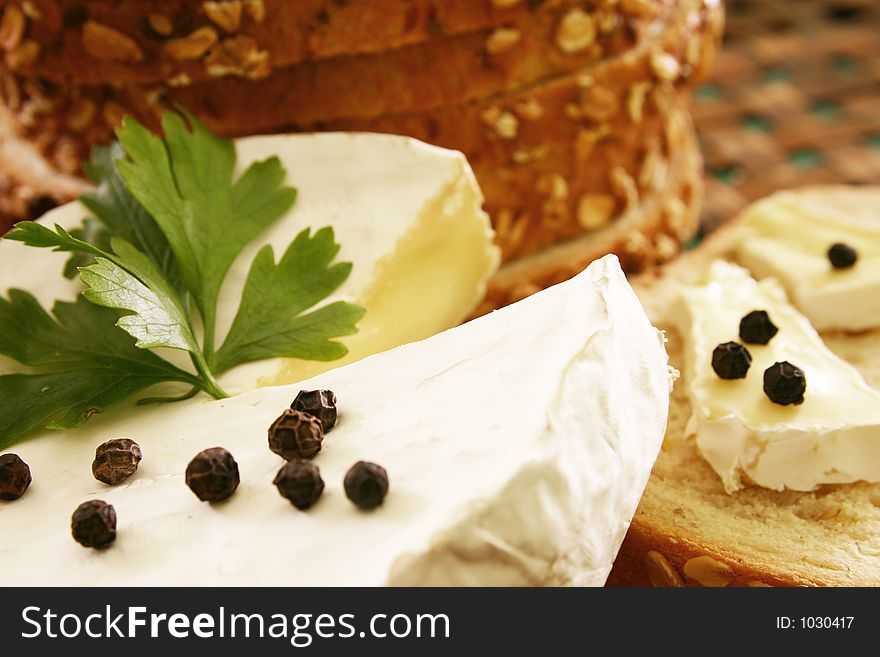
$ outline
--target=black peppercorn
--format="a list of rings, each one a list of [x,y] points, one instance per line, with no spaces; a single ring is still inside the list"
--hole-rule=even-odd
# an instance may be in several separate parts
[[[803,370],[786,361],[776,363],[765,370],[764,374],[763,389],[770,400],[774,403],[782,405],[801,405],[804,401],[804,394],[806,387],[806,379]]]
[[[92,473],[97,480],[109,485],[117,485],[135,473],[142,458],[142,453],[138,444],[129,438],[117,438],[105,442],[96,449],[96,455],[92,465]]]
[[[855,265],[858,258],[857,251],[852,247],[843,243],[834,243],[828,250],[827,255],[831,264],[834,269],[848,269]]]
[[[306,510],[315,504],[320,497],[324,489],[324,482],[320,475],[319,468],[309,461],[298,459],[286,463],[278,472],[273,482],[282,496],[290,501],[297,509]]]
[[[308,391],[302,390],[297,395],[290,407],[291,409],[307,413],[317,418],[321,423],[325,434],[332,430],[337,420],[337,401],[335,393],[329,390],[316,390]]]
[[[71,526],[74,539],[82,545],[89,548],[102,549],[110,546],[116,540],[116,529],[117,517],[114,507],[101,500],[92,500],[83,503],[73,513]]]
[[[765,310],[754,310],[745,315],[741,320],[739,326],[739,336],[745,343],[766,345],[778,332],[778,329]]]
[[[728,380],[745,378],[750,367],[752,359],[748,350],[743,346],[735,342],[720,343],[713,351],[712,358],[712,367],[715,372],[720,378]]]
[[[191,460],[186,469],[185,480],[187,485],[201,501],[216,502],[226,499],[234,493],[240,482],[238,465],[232,455],[226,450],[220,447],[213,447],[199,453]]]
[[[311,459],[320,451],[324,435],[323,429],[320,421],[310,414],[295,410],[288,409],[271,425],[268,431],[268,438],[269,446],[272,451],[288,461],[300,458],[305,459]]]
[[[9,501],[13,501],[22,497],[28,488],[32,480],[31,473],[28,465],[17,454],[4,454],[0,456],[0,500]]]
[[[359,461],[349,469],[344,478],[344,487],[347,497],[358,507],[365,510],[372,509],[381,505],[387,493],[389,485],[387,472],[384,468],[374,463],[363,461]]]

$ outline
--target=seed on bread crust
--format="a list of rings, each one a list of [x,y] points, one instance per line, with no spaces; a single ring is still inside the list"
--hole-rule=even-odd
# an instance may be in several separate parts
[[[596,84],[591,84],[582,91],[580,96],[579,107],[583,116],[597,123],[605,123],[614,117],[618,112],[620,108],[620,102],[615,92],[611,88]]]
[[[637,124],[643,120],[645,99],[650,88],[650,82],[644,81],[632,85],[629,90],[627,98],[627,111],[631,121]]]
[[[623,201],[623,210],[626,211],[637,207],[639,203],[639,193],[635,181],[628,171],[623,166],[616,166],[609,172],[609,180],[613,192],[619,199]]]
[[[242,16],[243,4],[241,0],[226,0],[220,1],[206,0],[203,4],[203,9],[210,20],[228,33],[235,33],[238,29],[240,25]]]
[[[216,31],[212,27],[204,26],[186,36],[170,40],[166,42],[164,48],[167,55],[173,59],[178,60],[188,60],[197,59],[205,55],[217,42],[219,37]]]
[[[222,77],[230,75],[256,80],[267,77],[271,72],[270,60],[268,51],[260,49],[255,39],[245,34],[225,39],[211,49],[205,60],[206,71],[213,77]]]
[[[245,0],[245,9],[252,19],[257,23],[262,23],[266,15],[264,0]]]
[[[707,555],[702,555],[688,560],[685,564],[683,570],[686,577],[694,580],[704,587],[726,587],[730,582],[733,577],[733,571],[728,565],[713,558]]]
[[[503,139],[513,139],[517,137],[519,126],[519,121],[515,115],[496,106],[490,108],[483,112],[482,117],[483,122],[493,130],[497,136]]]
[[[15,71],[31,64],[39,57],[40,51],[40,47],[38,43],[32,39],[28,39],[21,43],[18,47],[7,53],[6,58],[6,64],[10,70]]]
[[[681,71],[679,62],[675,56],[663,51],[656,51],[651,53],[650,60],[651,70],[658,79],[666,81],[675,81],[679,76]]]
[[[670,260],[679,252],[680,248],[679,242],[665,233],[660,232],[655,238],[654,242],[656,255],[659,262],[664,262]]]
[[[87,20],[83,27],[82,42],[85,49],[94,59],[132,63],[137,63],[143,61],[144,53],[136,41],[120,31],[93,20]]]
[[[613,216],[616,205],[616,200],[611,196],[607,194],[601,194],[587,193],[582,195],[578,201],[577,212],[577,216],[578,224],[583,228],[589,230],[594,230],[609,224]]]
[[[40,9],[36,6],[32,0],[24,0],[22,3],[22,10],[26,17],[32,20],[36,21],[42,19],[43,15]]]
[[[164,14],[156,12],[152,12],[147,15],[144,29],[150,36],[150,33],[157,38],[166,38],[172,35],[174,28],[173,22],[169,17]]]
[[[501,27],[493,31],[491,35],[487,38],[485,47],[488,54],[493,55],[509,51],[521,41],[521,35],[520,31],[514,28]]]
[[[655,587],[673,587],[677,588],[684,587],[684,581],[678,572],[660,552],[652,550],[645,555],[646,565],[646,571],[651,584]]]
[[[536,121],[540,119],[544,116],[544,110],[541,104],[537,99],[530,98],[520,102],[515,106],[514,111],[520,118],[531,121]]]
[[[556,34],[556,44],[565,54],[571,54],[582,51],[594,43],[596,36],[596,26],[592,16],[581,9],[575,8],[568,12],[560,22]]]
[[[23,36],[26,23],[25,17],[19,8],[13,5],[6,7],[0,20],[0,48],[7,51],[15,50],[21,42]]]

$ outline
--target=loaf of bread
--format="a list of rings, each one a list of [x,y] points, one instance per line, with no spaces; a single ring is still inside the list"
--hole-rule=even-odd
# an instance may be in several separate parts
[[[623,52],[577,73],[561,74],[515,90],[424,110],[384,114],[370,118],[324,119],[318,122],[297,120],[295,93],[292,101],[259,100],[257,90],[283,80],[283,72],[263,81],[214,81],[215,93],[190,96],[198,86],[160,91],[137,85],[56,85],[6,72],[2,78],[3,101],[13,129],[22,141],[30,142],[59,173],[74,175],[93,144],[110,141],[113,128],[127,112],[154,128],[169,102],[178,101],[224,135],[295,130],[359,130],[405,134],[465,153],[477,172],[499,231],[499,241],[507,257],[524,255],[556,241],[599,229],[631,205],[633,183],[651,176],[649,169],[665,166],[669,150],[666,123],[674,97],[671,85],[686,83],[703,69],[716,47],[720,24],[717,6],[697,0],[684,0],[674,5],[662,27]],[[343,79],[357,79],[358,63],[375,57],[332,59]],[[320,94],[313,104],[327,110],[347,94],[341,89],[338,94]],[[435,77],[412,73],[419,87],[432,87]],[[450,78],[479,79],[479,71]],[[467,36],[452,52],[467,51]],[[550,2],[544,12],[552,18],[557,10]],[[359,101],[365,100],[355,87],[350,92]],[[536,16],[534,30],[544,29]],[[306,102],[306,117],[315,115]],[[564,202],[561,184],[567,185]]]
[[[20,137],[35,142],[59,170],[72,174],[92,144],[109,141],[123,114],[130,114],[156,130],[159,116],[174,101],[189,109],[220,134],[235,136],[264,132],[324,130],[358,130],[405,134],[466,153],[473,162],[490,154],[492,158],[522,161],[547,142],[574,140],[584,128],[605,132],[607,123],[627,114],[637,121],[644,111],[651,111],[650,92],[657,83],[686,83],[711,55],[717,39],[717,25],[704,14],[705,20],[666,29],[651,41],[576,74],[561,75],[509,92],[420,111],[395,112],[373,117],[309,120],[297,115],[293,101],[260,97],[260,90],[275,79],[255,83],[238,94],[233,80],[218,85],[215,95],[191,95],[192,89],[163,92],[135,85],[56,85],[6,72],[0,77],[2,100]],[[331,102],[350,97],[341,90]],[[75,144],[82,144],[73,157],[67,157]],[[430,86],[433,80],[423,80],[419,86]],[[49,149],[57,150],[62,144],[58,158]]]
[[[10,69],[0,74],[4,125],[19,150],[28,144],[32,161],[64,177],[74,177],[93,144],[109,142],[123,115],[131,115],[155,129],[161,113],[179,103],[224,136],[311,130],[367,131],[404,134],[465,153],[478,175],[506,262],[525,259],[523,264],[502,273],[493,285],[488,303],[498,305],[573,274],[590,261],[612,250],[618,253],[631,271],[671,257],[694,230],[702,191],[699,153],[685,105],[686,89],[703,74],[717,47],[723,21],[723,6],[713,0],[632,0],[525,3],[502,2],[514,13],[498,24],[475,19],[484,3],[447,0],[434,7],[462,29],[443,36],[394,43],[377,53],[312,59],[277,70],[263,80],[229,77],[197,81],[181,86],[128,82],[81,84],[74,79],[58,83]],[[38,195],[46,195],[9,166],[2,170]],[[469,20],[453,21],[453,5],[466,5]],[[51,197],[66,201],[71,185],[54,188]],[[137,13],[148,4],[133,0],[123,9]],[[344,6],[361,6],[364,22],[374,15],[363,4],[353,1]],[[187,3],[154,3],[158,12]],[[297,21],[299,8],[278,22]]]
[[[521,94],[532,87],[546,87],[548,80],[564,78],[571,71],[587,71],[602,83],[657,77],[684,81],[702,68],[714,44],[715,26],[709,10],[699,10],[703,0],[682,0],[650,31],[640,35],[621,22],[612,24],[607,39],[618,44],[612,48],[596,43],[601,34],[596,27],[583,28],[590,37],[564,49],[559,46],[560,11],[545,11],[520,29],[504,28],[518,35],[503,46],[491,46],[495,32],[436,39],[417,46],[372,55],[329,59],[277,70],[266,79],[220,78],[198,83],[127,84],[118,82],[84,86],[65,80],[53,84],[41,75],[39,86],[31,82],[28,95],[46,113],[68,112],[67,121],[83,133],[125,112],[137,114],[150,103],[156,112],[174,102],[188,108],[212,128],[228,137],[281,130],[348,129],[348,125],[333,126],[334,121],[351,124],[353,128],[372,129],[368,122],[387,116],[385,132],[417,114],[425,122],[444,124],[450,113],[459,114],[469,101],[485,106],[487,100],[511,91]],[[38,79],[15,71],[11,79],[23,85]],[[598,57],[602,64],[583,68]],[[452,125],[473,125],[456,119]]]
[[[32,0],[26,3],[9,0],[5,9],[7,64],[27,76],[38,75],[54,82],[164,84],[231,76],[257,80],[303,62],[360,54],[389,53],[397,49],[431,43],[421,58],[444,59],[450,49],[447,38],[476,33],[474,55],[491,57],[514,43],[518,32],[527,40],[538,40],[540,32],[549,27],[564,54],[583,55],[582,60],[601,55],[599,48],[618,48],[617,41],[628,40],[627,34],[645,31],[675,4],[673,0],[359,0],[129,0],[122,3],[110,0]]]
[[[716,472],[702,459],[685,429],[691,409],[684,378],[675,385],[664,446],[609,579],[609,585],[662,586],[880,586],[880,484],[825,485],[812,492],[774,491],[755,486],[727,495]],[[715,257],[729,257],[739,234],[736,222],[718,232],[697,249],[655,272],[632,280],[654,323],[667,328],[666,312],[681,285],[695,282]],[[861,371],[869,384],[880,389],[880,334],[876,331],[858,334],[827,333],[822,336],[830,348]],[[880,201],[879,188],[822,187],[798,192],[806,203],[814,196],[857,215],[860,221],[877,221],[876,207]],[[668,349],[672,365],[682,369],[683,342],[688,338],[670,329]]]

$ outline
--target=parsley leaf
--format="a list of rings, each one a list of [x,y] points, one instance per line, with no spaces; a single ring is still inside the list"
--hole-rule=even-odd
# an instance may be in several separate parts
[[[98,305],[132,312],[120,318],[116,324],[137,339],[136,346],[145,349],[165,347],[194,352],[199,351],[199,346],[193,333],[185,310],[165,279],[149,258],[122,239],[114,238],[111,242],[113,251],[126,268],[105,257],[98,257],[95,263],[80,270],[81,279],[87,286],[83,296]]]
[[[128,190],[118,170],[117,161],[125,158],[125,153],[121,145],[117,142],[108,147],[97,147],[93,149],[90,162],[84,164],[84,171],[96,186],[82,194],[79,200],[93,215],[103,227],[106,234],[124,239],[146,254],[163,274],[166,280],[174,287],[179,285],[180,273],[166,237],[156,222]],[[101,247],[100,233],[95,233],[84,240]],[[81,261],[77,266],[82,266],[90,263]],[[105,238],[104,245],[108,242],[110,238]]]
[[[68,233],[75,239],[95,246],[104,251],[109,251],[111,235],[108,229],[100,222],[91,218],[86,218],[80,228],[73,229]],[[84,253],[73,253],[65,265],[64,272],[65,278],[72,279],[78,276],[79,268],[87,265],[95,260],[91,255]]]
[[[107,252],[73,234],[77,231],[69,232],[56,223],[54,231],[46,226],[32,221],[24,221],[16,224],[13,230],[5,235],[5,239],[22,242],[29,246],[44,248],[52,247],[52,251],[70,252],[90,256],[108,256]]]
[[[57,302],[50,316],[29,292],[15,289],[9,291],[9,300],[0,297],[0,353],[34,369],[32,372],[0,375],[0,450],[30,431],[39,427],[71,428],[83,423],[93,414],[121,402],[139,392],[160,383],[179,382],[195,387],[200,385],[198,379],[149,351],[138,349],[131,338],[114,325],[118,313],[94,305],[81,298],[76,303]]]
[[[362,307],[344,302],[335,302],[305,315],[301,314],[336,290],[350,275],[351,263],[332,263],[340,248],[336,242],[331,228],[323,228],[311,236],[309,229],[301,231],[276,265],[272,246],[266,246],[256,255],[248,276],[239,309],[224,343],[211,363],[215,371],[222,372],[235,365],[280,356],[326,361],[340,358],[348,352],[346,346],[329,338],[353,334],[365,311]]]
[[[352,334],[365,309],[342,301],[309,311],[341,286],[351,272],[351,263],[333,263],[339,251],[331,229],[300,232],[276,264],[272,247],[264,247],[253,261],[235,320],[219,352],[214,350],[215,322],[219,292],[231,264],[250,241],[289,209],[297,193],[284,185],[285,173],[277,157],[253,164],[236,179],[234,144],[216,137],[191,116],[167,113],[163,119],[164,140],[128,118],[118,133],[121,145],[96,151],[87,170],[98,186],[80,199],[95,216],[77,230],[22,221],[6,237],[32,246],[73,253],[64,273],[78,272],[86,290],[76,303],[57,302],[50,316],[28,292],[11,289],[8,301],[0,297],[0,353],[17,361],[30,370],[0,376],[0,448],[38,426],[71,427],[157,383],[185,383],[191,391],[177,397],[141,399],[140,403],[188,399],[201,389],[216,398],[226,397],[214,376],[238,364],[276,357],[334,360],[348,353],[345,346],[333,338]],[[147,350],[168,347],[189,352],[196,374],[182,370]]]
[[[203,349],[209,360],[214,351],[216,308],[220,287],[228,270],[245,245],[288,210],[295,200],[295,189],[283,186],[285,173],[278,159],[274,157],[251,165],[237,180],[233,180],[236,158],[235,145],[214,135],[193,117],[167,112],[163,118],[164,141],[133,120],[125,120],[117,135],[130,159],[117,161],[117,167],[130,192],[154,218],[166,236],[180,268],[183,282],[192,295],[202,317],[205,335]]]

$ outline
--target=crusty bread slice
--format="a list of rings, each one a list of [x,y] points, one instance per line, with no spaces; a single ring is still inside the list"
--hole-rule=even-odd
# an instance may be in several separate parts
[[[487,36],[480,35],[428,42],[417,47],[374,55],[326,60],[277,70],[264,79],[229,78],[215,79],[163,90],[165,95],[202,117],[214,129],[225,134],[276,131],[284,127],[298,130],[331,129],[368,129],[360,121],[452,108],[463,115],[471,109],[465,104],[472,102],[484,106],[496,96],[537,86],[563,78],[575,71],[591,77],[604,86],[619,87],[618,80],[626,82],[656,78],[686,83],[695,80],[712,59],[724,14],[719,5],[706,6],[703,0],[676,0],[674,11],[618,53],[597,60],[561,52],[554,39],[555,23],[549,23],[533,42],[525,40],[518,46],[490,57],[485,52]],[[469,117],[462,116],[459,123],[473,123]]]
[[[170,80],[195,82],[229,76],[258,79],[295,66],[307,71],[309,63],[317,63],[316,75],[332,77],[337,66],[327,62],[362,55],[379,55],[384,61],[376,68],[393,70],[401,60],[387,54],[403,50],[402,57],[430,66],[451,57],[471,57],[470,68],[483,59],[484,72],[510,67],[502,55],[506,46],[518,46],[532,53],[529,69],[521,68],[519,75],[532,74],[541,62],[577,68],[618,53],[661,23],[680,0],[338,0],[225,0],[216,3],[197,0],[88,0],[83,2],[40,0],[37,12],[25,12],[12,2],[7,10],[21,26],[3,46],[14,52],[30,42],[12,61],[23,76],[39,76],[57,83],[73,81],[82,84],[162,84]],[[563,47],[552,54],[547,48],[554,45],[558,35]],[[578,13],[565,25],[562,20],[573,10]],[[492,37],[498,28],[505,31]],[[593,44],[585,41],[592,34]]]
[[[880,585],[880,484],[827,485],[808,493],[790,491],[776,492],[752,486],[732,495],[725,494],[719,478],[697,452],[692,440],[685,439],[685,425],[690,414],[686,380],[680,379],[675,385],[666,439],[648,485],[608,581],[609,585],[664,586],[695,586]],[[657,271],[632,280],[650,316],[661,329],[668,326],[665,313],[681,285],[696,280],[715,257],[728,257],[741,229],[734,221],[693,251]],[[827,334],[823,336],[830,348],[857,367],[871,385],[880,388],[880,330],[857,335]],[[880,203],[880,188],[820,187],[798,191],[793,198],[834,205],[866,219],[879,220],[875,211]],[[687,337],[670,330],[668,347],[672,364],[682,370],[682,341]]]
[[[712,61],[724,17],[718,5],[705,7],[702,0],[675,0],[675,12],[632,45],[588,67],[566,55],[556,62],[555,45],[524,44],[489,60],[465,37],[450,43],[438,40],[419,45],[419,52],[393,51],[370,56],[340,58],[279,69],[265,79],[217,78],[187,86],[178,80],[160,84],[109,83],[85,85],[67,80],[49,86],[17,70],[4,76],[0,89],[22,132],[48,121],[50,133],[89,143],[109,140],[122,114],[128,112],[155,129],[160,114],[173,102],[184,106],[224,137],[292,131],[373,131],[408,135],[464,151],[474,150],[491,139],[507,151],[530,149],[549,139],[569,139],[582,123],[598,127],[612,114],[642,101],[646,84],[656,79],[690,85]],[[563,105],[571,105],[572,111],[562,115]]]

